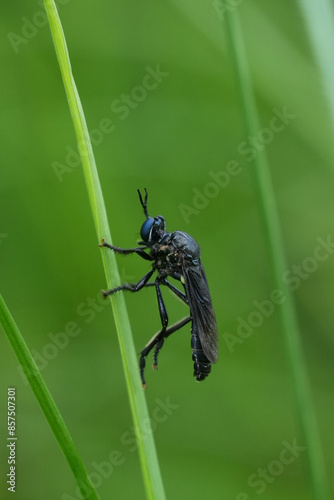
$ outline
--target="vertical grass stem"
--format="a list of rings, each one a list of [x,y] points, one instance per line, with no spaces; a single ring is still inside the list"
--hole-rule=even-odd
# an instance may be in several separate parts
[[[142,471],[147,498],[157,500],[163,500],[165,496],[158,460],[145,398],[139,377],[138,362],[123,294],[115,294],[111,299],[123,364],[128,393],[136,435]],[[59,65],[63,80],[76,135],[92,212],[97,234],[98,242],[103,236],[110,244],[112,241],[105,206],[87,126],[81,103],[72,72],[69,55],[64,34],[55,4],[53,0],[44,0],[46,10]],[[104,268],[108,287],[112,288],[120,283],[119,274],[114,253],[101,249]]]
[[[252,167],[254,180],[264,231],[272,277],[275,288],[282,290],[286,301],[279,308],[281,329],[285,345],[291,373],[291,378],[296,406],[296,412],[308,463],[310,482],[314,500],[327,500],[329,496],[322,450],[305,362],[300,337],[300,333],[295,308],[291,291],[286,283],[282,279],[284,272],[288,269],[276,202],[265,151],[258,151]],[[260,129],[251,76],[248,63],[242,31],[237,10],[227,13],[227,23],[231,49],[242,105],[245,127],[248,136],[256,136]]]

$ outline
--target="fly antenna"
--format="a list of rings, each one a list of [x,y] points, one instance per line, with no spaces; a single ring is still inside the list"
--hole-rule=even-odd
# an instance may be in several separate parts
[[[144,202],[142,196],[139,189],[137,189],[137,191],[139,195],[140,202],[143,208],[144,212],[146,218],[150,218],[149,217],[147,209],[147,205],[148,193],[146,188],[144,188],[145,190],[145,197]]]

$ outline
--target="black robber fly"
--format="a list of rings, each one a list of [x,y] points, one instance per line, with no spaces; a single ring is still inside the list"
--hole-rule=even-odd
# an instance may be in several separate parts
[[[198,244],[191,236],[184,232],[178,231],[171,233],[166,232],[166,222],[162,216],[150,217],[147,210],[148,194],[146,188],[144,201],[138,189],[139,197],[146,219],[141,228],[141,235],[142,241],[138,242],[138,248],[124,249],[108,244],[103,238],[101,246],[108,248],[119,254],[125,255],[135,253],[141,257],[152,262],[152,268],[138,283],[124,284],[112,289],[102,292],[105,297],[122,290],[137,292],[144,287],[154,286],[156,291],[162,327],[151,339],[140,353],[140,374],[143,387],[146,387],[144,372],[147,356],[154,347],[153,362],[153,368],[157,370],[158,360],[158,355],[167,337],[191,321],[192,325],[191,330],[191,346],[193,351],[192,358],[194,362],[194,375],[197,381],[202,381],[208,376],[211,370],[211,363],[216,363],[218,358],[218,340],[216,319],[212,304],[205,272],[200,259],[200,249]],[[168,316],[161,292],[161,285],[167,286],[174,294],[190,307],[190,316],[184,318],[168,328]],[[184,288],[184,293],[168,281],[168,276],[181,282]],[[148,282],[155,272],[158,272],[154,282]]]

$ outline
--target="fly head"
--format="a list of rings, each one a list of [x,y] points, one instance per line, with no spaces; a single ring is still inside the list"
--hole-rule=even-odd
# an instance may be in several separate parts
[[[147,205],[148,193],[145,187],[145,196],[144,201],[138,188],[138,191],[140,202],[143,208],[144,213],[146,220],[142,225],[140,233],[143,241],[150,244],[157,243],[162,239],[166,231],[166,223],[164,218],[160,215],[153,218],[148,215]]]

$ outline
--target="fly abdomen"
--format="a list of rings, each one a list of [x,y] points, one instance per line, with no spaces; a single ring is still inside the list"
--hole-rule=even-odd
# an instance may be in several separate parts
[[[201,343],[199,338],[196,332],[192,331],[191,343],[191,347],[193,351],[192,356],[194,363],[194,375],[197,381],[201,381],[205,379],[209,375],[211,371],[211,364],[203,352]]]

